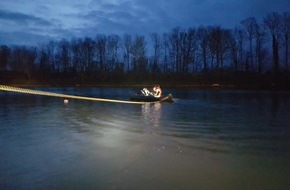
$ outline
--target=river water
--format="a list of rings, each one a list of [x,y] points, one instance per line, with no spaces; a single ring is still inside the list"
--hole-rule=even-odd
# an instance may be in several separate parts
[[[66,105],[61,98],[0,92],[0,189],[129,189],[213,189],[217,190],[248,189],[264,190],[269,189],[284,189],[290,186],[290,92],[276,92],[206,89],[169,89],[164,89],[165,93],[172,93],[175,98],[175,103],[162,103],[139,105],[72,100]],[[40,90],[68,94],[115,99],[128,100],[129,94],[138,90],[131,88],[36,88]]]

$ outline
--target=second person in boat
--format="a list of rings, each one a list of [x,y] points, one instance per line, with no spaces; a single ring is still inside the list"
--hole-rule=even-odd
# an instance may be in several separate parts
[[[160,85],[155,85],[153,88],[153,96],[157,98],[160,98],[162,95],[162,89],[161,91]]]

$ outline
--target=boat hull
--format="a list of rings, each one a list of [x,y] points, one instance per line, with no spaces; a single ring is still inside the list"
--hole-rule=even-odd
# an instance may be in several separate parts
[[[165,96],[163,96],[159,98],[157,98],[153,96],[146,96],[142,94],[135,94],[131,96],[130,99],[132,101],[147,102],[173,102],[173,96],[170,94],[169,94]]]

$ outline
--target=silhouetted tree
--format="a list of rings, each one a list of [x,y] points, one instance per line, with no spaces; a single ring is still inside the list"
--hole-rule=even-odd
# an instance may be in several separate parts
[[[3,69],[5,69],[8,64],[8,62],[10,54],[10,48],[8,46],[4,45],[3,45],[1,46],[0,47],[0,70]]]
[[[39,56],[38,55],[38,59],[39,71],[38,72],[43,76],[48,76],[51,71],[50,64],[51,64],[49,58],[49,56],[47,50],[47,46],[43,44],[38,52],[37,52]]]
[[[75,71],[79,73],[83,73],[85,71],[86,67],[84,60],[84,57],[82,47],[82,43],[83,43],[82,39],[78,38],[72,38],[70,46],[71,46],[72,60],[73,67]]]
[[[195,68],[195,61],[197,57],[197,43],[196,30],[193,28],[189,28],[188,30],[182,33],[182,55],[182,72],[186,73],[187,72],[188,72],[189,65],[192,64],[193,71]]]
[[[254,60],[253,45],[253,41],[255,37],[256,32],[257,34],[257,29],[258,25],[256,19],[254,17],[250,17],[243,20],[242,20],[241,24],[244,26],[247,38],[248,38],[249,44],[249,50],[250,62],[251,70],[254,70]]]
[[[71,57],[70,48],[70,44],[66,39],[62,39],[59,43],[59,48],[58,46],[59,50],[58,52],[59,54],[59,65],[62,71],[65,73],[69,72],[72,66],[71,65]]]
[[[197,42],[196,37],[196,33],[195,29],[191,28],[188,29],[188,31],[180,29],[181,28],[177,27],[172,29],[171,33],[169,35],[169,46],[171,62],[173,63],[173,70],[178,73],[184,73],[188,72],[189,65],[194,63],[195,55],[197,47],[196,42]]]
[[[99,70],[101,71],[105,71],[107,70],[106,65],[106,53],[107,41],[107,37],[108,36],[104,35],[99,34],[98,36],[97,34],[96,41],[96,54],[97,62],[99,66]]]
[[[280,39],[281,18],[278,13],[274,12],[270,13],[268,13],[264,19],[264,23],[266,27],[267,27],[271,35],[272,39],[272,44],[273,60],[273,64],[274,72],[277,74],[279,70],[279,37]]]
[[[163,72],[167,73],[170,69],[170,67],[169,62],[170,64],[169,56],[170,58],[169,52],[170,54],[169,47],[169,37],[168,33],[163,33],[162,38],[162,53],[163,57],[162,61],[163,67]]]
[[[241,27],[237,26],[232,32],[233,39],[231,40],[232,42],[230,46],[231,48],[231,55],[233,63],[233,67],[234,71],[243,71],[244,67],[244,52],[245,54],[244,50],[245,36],[246,35],[244,29]]]
[[[120,39],[118,35],[110,35],[109,37],[108,35],[107,50],[107,64],[108,64],[111,71],[114,71],[116,68],[121,69],[122,69],[120,64],[119,63],[119,59],[118,54],[120,43]]]
[[[137,73],[138,74],[142,74],[146,72],[147,70],[147,63],[146,50],[146,46],[145,37],[143,36],[136,36],[134,41],[132,45],[132,55],[133,71]]]
[[[235,33],[235,37],[237,41],[238,45],[239,58],[238,59],[240,69],[238,70],[242,71],[245,67],[244,62],[245,64],[244,56],[245,58],[244,54],[245,54],[244,46],[245,32],[242,28],[240,28],[240,27],[236,29],[234,33]]]
[[[25,73],[29,81],[30,79],[31,81],[31,74],[35,66],[36,52],[36,47],[26,48],[28,47],[22,46],[18,46],[14,47],[12,52],[11,55],[11,68],[15,71],[17,71]]]
[[[132,36],[128,34],[125,34],[123,37],[123,44],[124,54],[123,58],[124,56],[124,61],[126,65],[127,69],[127,71],[130,71],[132,67],[131,63],[132,47]]]
[[[50,41],[47,45],[46,51],[47,51],[48,58],[51,66],[51,71],[54,72],[58,72],[57,67],[57,46],[56,42],[52,41]]]
[[[91,70],[89,71],[95,70],[93,59],[94,59],[95,47],[95,43],[92,39],[87,37],[88,38],[85,38],[82,44],[82,49],[84,57],[83,61],[85,66],[86,70]]]
[[[162,44],[161,43],[161,36],[157,33],[151,33],[151,38],[153,45],[153,54],[152,58],[151,71],[153,72],[157,72],[159,69],[161,53]]]
[[[199,42],[201,58],[202,59],[203,71],[207,71],[208,69],[209,45],[209,36],[208,29],[204,27],[200,27],[197,31],[197,37]]]
[[[282,23],[281,21],[282,27],[282,33],[285,49],[285,70],[288,71],[289,48],[289,44],[290,28],[290,12],[284,12],[282,16]]]
[[[224,29],[218,26],[219,27],[213,27],[209,28],[209,41],[210,39],[209,45],[211,53],[215,58],[216,60],[215,69],[223,69],[224,65],[225,57],[229,48],[229,43],[227,42],[231,39],[231,35],[230,30]]]
[[[260,73],[262,72],[262,69],[264,61],[266,55],[266,51],[264,47],[265,39],[265,33],[261,28],[260,26],[257,26],[256,35],[255,33],[256,39],[256,52],[255,54],[257,66],[257,72]]]
[[[229,39],[228,40],[229,52],[230,52],[229,54],[233,64],[233,70],[236,71],[238,70],[239,56],[240,51],[239,53],[239,51],[238,38],[235,38],[235,36],[239,34],[239,29],[236,28],[233,32],[233,35],[230,35]]]
[[[173,69],[174,72],[180,73],[181,71],[182,66],[181,65],[181,42],[180,35],[181,29],[178,27],[175,28],[174,27],[169,35],[169,42],[170,58],[172,63]]]

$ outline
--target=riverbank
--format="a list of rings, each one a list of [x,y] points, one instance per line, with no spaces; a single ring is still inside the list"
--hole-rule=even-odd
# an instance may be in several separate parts
[[[159,74],[149,75],[143,75],[125,74],[117,76],[112,75],[94,76],[93,78],[87,79],[79,78],[75,76],[56,75],[47,77],[37,76],[33,76],[29,78],[20,73],[16,73],[2,72],[0,76],[0,84],[13,86],[24,87],[99,87],[137,87],[135,88],[144,87],[149,87],[155,84],[159,84],[163,87],[170,88],[210,88],[233,89],[247,89],[270,90],[290,90],[290,73],[280,73],[279,75],[250,73],[240,72],[215,72],[191,74],[176,74],[176,73],[157,75]]]

